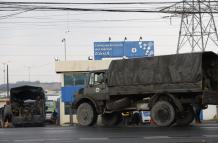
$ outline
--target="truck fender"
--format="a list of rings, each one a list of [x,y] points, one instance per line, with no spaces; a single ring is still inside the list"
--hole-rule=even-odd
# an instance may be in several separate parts
[[[168,98],[170,98],[174,104],[178,109],[181,113],[184,109],[180,101],[178,100],[180,99],[178,99],[173,95],[169,93],[165,93],[159,94],[161,93],[157,94],[156,94],[150,98],[149,107],[149,108],[153,108],[151,107],[158,101],[161,96],[168,96]]]
[[[86,98],[82,98],[76,102],[76,108],[78,108],[78,106],[82,103],[87,102],[85,103],[89,103],[94,107],[95,107],[97,113],[101,112],[100,111],[99,107],[95,101],[91,98],[85,97]]]

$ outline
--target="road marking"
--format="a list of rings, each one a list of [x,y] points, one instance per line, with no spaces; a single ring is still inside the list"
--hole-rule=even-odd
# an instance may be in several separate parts
[[[148,137],[144,137],[144,139],[168,139],[173,137],[165,136],[146,136]]]
[[[210,138],[218,138],[218,135],[203,135],[203,137]]]
[[[41,142],[46,140],[43,139],[26,139],[22,140],[14,140],[14,142]]]
[[[214,126],[216,127],[201,127],[199,128],[206,129],[218,129],[218,126]]]
[[[0,140],[0,143],[3,142],[9,142],[9,140]]]
[[[181,138],[179,139],[184,138],[191,138],[195,136],[147,136],[143,138],[146,139],[172,139]],[[216,135],[203,135],[200,137],[211,138],[218,138],[218,137],[217,133]]]
[[[46,141],[51,141],[55,142],[55,141],[63,143],[66,142],[66,143],[74,141],[72,140],[74,139],[70,140],[58,139],[46,139]]]
[[[39,141],[64,141],[68,142],[71,141],[72,143],[72,140],[58,139],[25,139],[21,140],[13,140],[16,142],[25,142],[23,141],[28,142],[29,142],[36,141],[34,142]],[[1,139],[0,142],[2,141]],[[7,139],[6,141],[8,141]]]
[[[45,130],[44,132],[53,134],[54,133],[59,133],[57,134],[61,133],[72,132],[72,130]]]
[[[86,141],[94,141],[95,140],[100,141],[109,140],[109,138],[105,137],[103,138],[79,138],[79,140]]]
[[[61,140],[61,143],[72,143],[74,141],[70,140]]]
[[[72,142],[72,140],[58,139],[25,139],[23,140],[14,140],[14,142],[41,142],[52,141],[56,142],[54,141],[63,142]],[[1,143],[2,140],[0,140],[0,143]],[[8,141],[8,142],[10,141],[6,140],[4,141]]]

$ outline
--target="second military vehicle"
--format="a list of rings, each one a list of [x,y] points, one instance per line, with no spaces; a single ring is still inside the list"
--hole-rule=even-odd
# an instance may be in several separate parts
[[[45,96],[44,91],[41,87],[29,86],[21,86],[19,87],[11,88],[10,92],[10,96],[12,115],[12,122],[14,126],[27,125],[34,125],[41,126],[44,124],[45,120]]]

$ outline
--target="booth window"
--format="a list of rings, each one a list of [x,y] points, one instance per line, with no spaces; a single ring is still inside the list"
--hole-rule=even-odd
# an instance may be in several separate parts
[[[88,80],[88,73],[86,72],[70,72],[68,73],[64,73],[64,86],[82,86],[86,85],[86,84]],[[71,105],[70,103],[65,103],[65,115],[70,115],[70,111]]]
[[[85,85],[87,83],[88,79],[88,73],[81,72],[77,73],[73,72],[75,73],[65,73],[64,76],[64,86],[70,86]]]

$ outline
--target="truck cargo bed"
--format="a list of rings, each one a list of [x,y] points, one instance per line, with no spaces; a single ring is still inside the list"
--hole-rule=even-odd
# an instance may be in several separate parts
[[[183,93],[192,92],[197,93],[205,90],[218,91],[218,57],[215,53],[211,52],[205,52],[203,53],[196,53],[180,54],[160,56],[133,59],[115,60],[111,62],[108,72],[108,83],[109,91],[110,95],[117,95],[140,94],[164,92],[185,92]]]

